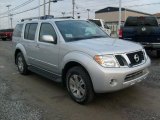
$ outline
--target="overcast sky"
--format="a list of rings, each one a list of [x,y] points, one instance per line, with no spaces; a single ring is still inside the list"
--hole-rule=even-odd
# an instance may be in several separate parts
[[[86,9],[91,9],[90,16],[92,18],[94,18],[95,12],[97,10],[110,6],[114,6],[114,7],[118,6],[118,1],[120,0],[75,0],[76,6],[76,13],[80,13],[81,18],[87,18],[87,13]],[[122,7],[126,7],[126,8],[144,12],[151,13],[151,14],[158,13],[160,12],[160,0],[122,0]],[[52,3],[51,6],[51,14],[55,15],[56,16],[62,16],[62,12],[66,12],[66,16],[71,16],[72,10],[72,0],[64,0],[56,3]],[[6,5],[13,5],[9,8],[11,9],[14,8],[19,5],[29,0],[0,0],[0,17],[8,15],[6,14],[1,14],[7,11],[7,9]],[[13,16],[13,26],[15,26],[15,25],[20,19],[25,18],[31,17],[38,16],[38,9],[31,11]],[[20,12],[34,7],[38,6],[38,0],[34,0],[31,3],[21,8],[11,12],[12,14]],[[7,28],[8,26],[8,19],[7,17],[5,18],[0,18],[0,29]],[[43,7],[41,7],[41,15],[43,15]],[[156,3],[158,4],[146,5],[143,4],[149,4],[152,3]],[[40,0],[41,4],[42,4],[44,0]],[[46,12],[48,11],[48,8],[47,7]],[[139,5],[139,6],[136,7],[136,5]],[[143,7],[141,5],[145,5]],[[48,0],[46,0],[47,3]],[[48,5],[46,6],[48,7]]]

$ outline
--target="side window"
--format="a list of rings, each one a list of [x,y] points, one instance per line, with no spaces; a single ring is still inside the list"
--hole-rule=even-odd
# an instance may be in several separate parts
[[[35,40],[35,36],[38,24],[36,23],[28,23],[30,24],[26,24],[24,35],[24,38],[28,40]]]
[[[27,24],[25,27],[24,35],[24,39],[28,39],[28,35],[30,24]]]
[[[51,35],[55,40],[56,41],[57,40],[57,36],[55,31],[52,25],[48,23],[42,23],[41,25],[39,37],[39,41],[44,42],[46,41],[43,41],[42,36],[45,35]]]
[[[18,24],[15,28],[14,33],[13,31],[13,36],[16,37],[21,37],[22,32],[23,24]]]

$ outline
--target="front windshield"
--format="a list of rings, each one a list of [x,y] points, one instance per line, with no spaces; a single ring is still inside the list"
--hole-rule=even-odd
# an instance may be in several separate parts
[[[97,26],[94,24],[88,21],[80,20],[67,20],[65,21],[57,21],[56,24],[60,31],[66,42],[76,41],[78,40],[82,40],[96,38],[105,38],[109,36],[102,30]]]

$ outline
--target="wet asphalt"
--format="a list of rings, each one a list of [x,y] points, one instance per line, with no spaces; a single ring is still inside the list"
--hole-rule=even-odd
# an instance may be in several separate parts
[[[30,75],[24,76],[20,75],[14,63],[12,45],[12,41],[0,41],[0,120],[160,120],[160,59],[153,56],[155,55],[150,55],[152,60],[152,64],[150,68],[150,74],[148,78],[144,81],[132,87],[113,93],[97,94],[93,102],[87,105],[83,106],[76,103],[71,100],[65,89],[62,85],[42,77],[33,73],[28,74]]]

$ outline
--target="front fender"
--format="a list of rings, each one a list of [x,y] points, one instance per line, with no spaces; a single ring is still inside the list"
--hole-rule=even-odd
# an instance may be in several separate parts
[[[72,62],[76,62],[80,64],[85,68],[87,69],[87,66],[92,63],[90,62],[93,61],[93,58],[89,55],[82,52],[74,51],[75,52],[71,52],[64,56],[64,57],[61,63],[62,63],[60,66],[61,70],[64,68],[67,63]]]

